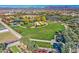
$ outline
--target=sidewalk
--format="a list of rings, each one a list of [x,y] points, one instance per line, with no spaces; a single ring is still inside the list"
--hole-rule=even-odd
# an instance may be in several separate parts
[[[50,43],[52,41],[44,40],[35,39],[31,39],[29,40],[34,41],[45,42]]]

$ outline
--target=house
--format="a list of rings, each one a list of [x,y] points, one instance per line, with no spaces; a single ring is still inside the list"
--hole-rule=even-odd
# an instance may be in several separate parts
[[[24,21],[18,18],[16,18],[11,22],[15,25],[19,25],[24,24]]]
[[[60,19],[61,21],[60,16],[54,15],[56,16],[47,16],[48,21],[49,20],[56,21],[60,21]]]

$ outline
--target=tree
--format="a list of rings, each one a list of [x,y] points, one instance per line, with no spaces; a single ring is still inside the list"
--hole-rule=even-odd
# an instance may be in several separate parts
[[[35,43],[36,42],[31,41],[29,37],[23,37],[21,40],[21,42],[28,46],[28,50],[31,51],[35,49],[37,49],[37,47]]]
[[[29,23],[29,20],[27,16],[25,16],[24,15],[23,20],[25,23]]]
[[[0,44],[0,52],[4,52],[3,51],[6,47],[5,48],[5,44],[1,43]]]
[[[67,41],[65,45],[66,48],[64,49],[68,49],[70,52],[76,52],[77,47],[76,49],[77,46],[75,45],[79,42],[78,37],[72,30],[72,29],[68,27],[67,31],[66,29],[64,33],[65,34],[66,40]],[[66,50],[65,50],[66,52],[68,51]],[[71,50],[72,51],[70,51],[70,50]]]
[[[66,21],[70,20],[74,18],[73,16],[61,16],[59,17],[63,20],[61,21]]]
[[[42,21],[46,22],[46,16],[41,16],[41,21]]]
[[[37,16],[35,17],[36,21],[40,21],[41,20],[40,16]]]

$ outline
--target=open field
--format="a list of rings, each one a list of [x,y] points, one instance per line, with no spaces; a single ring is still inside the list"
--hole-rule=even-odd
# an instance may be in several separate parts
[[[44,42],[35,42],[35,44],[36,44],[40,47],[48,48],[52,48],[51,47],[50,43]]]
[[[50,40],[54,38],[54,35],[56,31],[64,30],[64,26],[59,23],[49,22],[48,21],[48,25],[44,27],[38,28],[24,28],[20,26],[11,27],[14,29],[17,31],[17,30],[21,32],[19,32],[22,36],[26,36],[30,38],[37,39],[46,40]],[[26,24],[26,26],[27,26],[27,25]]]
[[[36,28],[30,28],[26,27],[29,25],[17,26],[12,26],[10,25],[13,29],[19,33],[24,37],[33,38],[31,39],[35,39],[39,40],[37,39],[41,40],[45,40],[50,41],[54,38],[55,32],[64,30],[64,25],[63,25],[60,23],[56,23],[48,21],[48,25],[44,27]],[[50,48],[51,48],[51,44],[46,42],[35,41],[37,42],[35,42],[39,47]],[[31,25],[31,24],[30,23],[30,25]],[[26,40],[25,41],[26,43]]]
[[[10,32],[3,32],[5,33],[0,33],[0,42],[2,43],[10,41],[14,40],[13,41],[17,39],[17,37]]]

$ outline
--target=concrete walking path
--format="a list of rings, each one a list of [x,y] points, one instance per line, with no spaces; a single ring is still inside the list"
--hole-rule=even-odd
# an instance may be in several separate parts
[[[34,41],[45,42],[50,43],[52,41],[44,40],[35,39],[31,39],[29,40]]]

